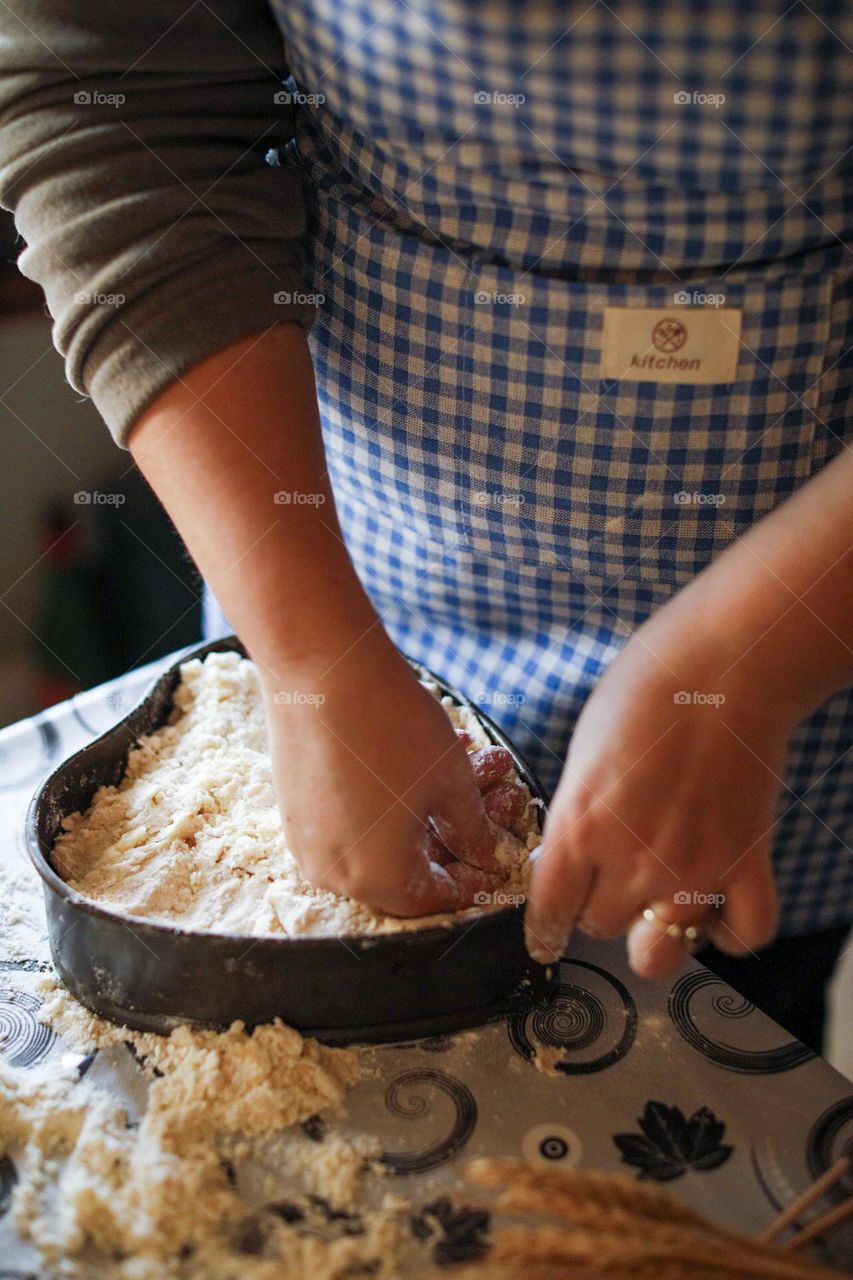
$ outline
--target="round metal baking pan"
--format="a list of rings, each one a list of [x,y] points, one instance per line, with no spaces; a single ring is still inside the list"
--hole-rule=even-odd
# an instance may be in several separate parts
[[[521,1002],[533,1002],[552,989],[552,973],[530,959],[523,944],[522,907],[512,906],[442,926],[387,935],[295,939],[189,931],[168,923],[124,917],[78,895],[55,871],[49,858],[64,815],[86,809],[99,786],[117,784],[124,775],[129,748],[167,721],[182,662],[216,651],[245,651],[233,636],[184,652],[119,724],[65,761],[45,780],[32,800],[25,823],[29,854],[43,882],[51,954],[60,976],[73,995],[96,1014],[135,1029],[167,1032],[181,1022],[222,1029],[238,1018],[251,1026],[280,1018],[288,1024],[329,1044],[409,1040],[483,1024]],[[469,700],[415,662],[414,669],[434,680],[444,693],[473,710],[492,741],[509,749],[519,774],[535,798],[543,802],[541,787],[527,764],[498,727]]]

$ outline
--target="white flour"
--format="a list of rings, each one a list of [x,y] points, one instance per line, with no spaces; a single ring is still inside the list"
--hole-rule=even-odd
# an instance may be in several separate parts
[[[194,930],[256,935],[270,934],[335,936],[398,931],[456,918],[443,916],[408,921],[383,915],[355,901],[312,886],[304,879],[287,847],[274,794],[262,702],[254,664],[231,651],[184,663],[169,724],[145,739],[129,755],[126,775],[118,787],[101,787],[86,814],[67,817],[51,858],[58,871],[78,892],[130,916],[177,921]],[[528,851],[538,843],[538,811],[525,788],[526,807],[517,825],[521,841],[506,831],[497,850],[500,860],[515,862],[501,893],[522,895],[528,879]],[[441,700],[454,726],[469,733],[472,750],[490,743],[474,715],[445,698]]]

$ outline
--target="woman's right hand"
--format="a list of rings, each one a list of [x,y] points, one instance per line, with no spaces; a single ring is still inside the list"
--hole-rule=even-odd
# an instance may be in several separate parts
[[[500,822],[505,798],[488,788],[489,770],[508,770],[510,758],[469,759],[442,707],[422,686],[385,633],[348,557],[336,516],[323,447],[310,354],[303,331],[285,323],[260,336],[236,344],[190,370],[144,411],[130,435],[130,450],[177,525],[202,572],[257,665],[265,700],[276,787],[286,833],[302,870],[309,880],[393,914],[412,915],[459,909],[490,888],[500,870],[494,859],[495,831],[486,809]]]
[[[505,871],[495,859],[496,829],[486,813],[481,793],[512,761],[500,747],[470,757],[441,706],[422,685],[381,628],[377,628],[327,671],[313,660],[288,669],[287,688],[268,669],[262,676],[275,784],[288,843],[304,875],[311,882],[396,916],[413,916],[456,910],[472,904],[476,895],[490,890]]]

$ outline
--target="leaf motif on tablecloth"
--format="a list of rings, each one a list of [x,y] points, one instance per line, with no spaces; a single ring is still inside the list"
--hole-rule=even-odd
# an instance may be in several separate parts
[[[650,1100],[638,1122],[642,1133],[615,1134],[612,1139],[622,1154],[623,1162],[636,1168],[640,1178],[648,1178],[658,1181],[670,1181],[681,1176],[689,1170],[708,1171],[718,1168],[727,1161],[734,1148],[722,1142],[726,1126],[706,1107],[699,1108],[688,1120],[678,1107]]]
[[[411,1230],[416,1239],[425,1240],[438,1236],[433,1248],[433,1259],[438,1266],[447,1266],[480,1260],[484,1255],[487,1247],[486,1238],[490,1222],[490,1214],[485,1210],[465,1206],[455,1207],[449,1198],[442,1197],[422,1207],[421,1213],[411,1219]]]

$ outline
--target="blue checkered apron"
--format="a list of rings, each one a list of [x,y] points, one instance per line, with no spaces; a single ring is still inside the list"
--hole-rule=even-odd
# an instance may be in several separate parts
[[[395,641],[485,705],[529,758],[547,786],[555,785],[573,725],[594,683],[636,627],[726,544],[784,499],[840,449],[849,419],[851,313],[849,227],[849,55],[840,37],[843,6],[721,3],[571,4],[522,0],[281,0],[279,19],[287,44],[298,110],[297,138],[279,160],[302,168],[310,211],[308,288],[324,297],[312,338],[329,468],[348,544],[362,579]],[[775,849],[785,934],[816,930],[850,918],[853,899],[853,694],[840,693],[799,727],[790,748]],[[743,315],[737,381],[707,386],[601,379],[600,366],[604,307],[673,308],[719,294]],[[719,495],[712,505],[679,502],[683,492]]]

